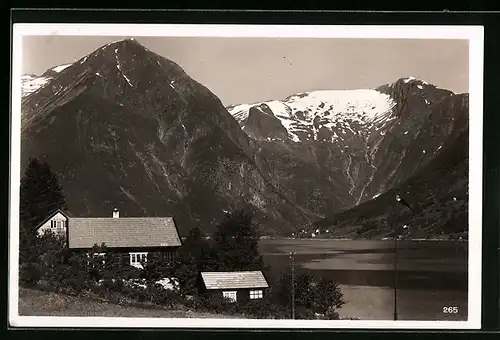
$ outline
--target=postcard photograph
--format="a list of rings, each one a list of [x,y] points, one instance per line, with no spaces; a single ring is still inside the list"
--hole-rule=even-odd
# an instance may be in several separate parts
[[[305,328],[425,328],[478,329],[481,323],[482,150],[483,28],[472,26],[340,26],[15,24],[13,29],[12,68],[9,288],[9,319],[12,326],[39,327]]]

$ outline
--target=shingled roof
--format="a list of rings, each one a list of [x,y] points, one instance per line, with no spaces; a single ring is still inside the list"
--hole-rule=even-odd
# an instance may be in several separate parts
[[[100,245],[103,243],[110,248],[156,247],[170,247],[181,246],[181,241],[173,219],[169,217],[147,217],[103,218],[82,218],[70,217],[68,220],[68,245],[70,249],[83,249],[92,248],[95,244]]]
[[[262,272],[260,271],[241,271],[237,272],[201,272],[201,276],[207,290],[218,289],[230,289],[253,288],[269,288],[268,284]]]

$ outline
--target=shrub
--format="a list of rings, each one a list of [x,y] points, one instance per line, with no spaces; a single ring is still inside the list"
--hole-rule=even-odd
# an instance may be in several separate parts
[[[290,313],[287,309],[282,306],[273,303],[270,299],[264,298],[265,299],[254,300],[250,300],[248,303],[238,306],[238,312],[251,318],[262,319],[281,319],[289,317]]]
[[[20,201],[19,266],[19,276],[20,284],[24,286],[35,286],[42,277],[44,273],[43,265],[40,262],[41,250],[38,245],[39,240],[36,229],[37,225],[49,214],[57,209],[66,209],[66,204],[63,190],[59,182],[59,178],[52,170],[49,164],[40,162],[37,158],[30,158],[20,184]]]
[[[338,319],[338,314],[336,310],[342,307],[345,302],[341,291],[337,284],[333,281],[325,278],[317,278],[307,273],[299,275],[294,281],[295,297],[295,314],[296,318],[316,319],[316,314],[321,315],[330,319]],[[283,306],[290,310],[291,308],[291,274],[286,272],[272,288],[270,294],[270,298],[275,304]]]
[[[164,306],[168,306],[171,308],[173,308],[175,304],[179,303],[181,301],[179,293],[173,290],[165,289],[162,285],[158,284],[153,284],[148,287],[146,291],[148,295],[151,302],[157,305]]]
[[[224,313],[233,313],[237,307],[236,303],[235,303],[219,294],[212,294],[214,295],[203,296],[200,300],[202,308],[210,312],[219,313],[217,314]]]

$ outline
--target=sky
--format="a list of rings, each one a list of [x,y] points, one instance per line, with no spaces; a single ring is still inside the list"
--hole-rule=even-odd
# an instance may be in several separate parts
[[[240,38],[188,37],[134,37],[137,41],[150,50],[179,64],[188,75],[208,88],[220,98],[224,105],[256,102],[275,99],[283,99],[294,93],[322,90],[373,88],[387,83],[391,83],[402,77],[412,76],[457,93],[469,92],[469,57],[467,40],[393,39],[286,38]],[[23,73],[40,75],[53,66],[73,62],[106,44],[126,37],[92,36],[52,36],[23,36]]]

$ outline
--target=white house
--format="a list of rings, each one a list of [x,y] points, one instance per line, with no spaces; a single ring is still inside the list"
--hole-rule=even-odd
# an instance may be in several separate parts
[[[119,211],[115,208],[111,217],[73,217],[59,210],[51,214],[37,229],[39,234],[43,234],[48,229],[65,236],[68,249],[73,250],[91,250],[95,244],[100,245],[104,243],[109,252],[113,252],[119,254],[122,262],[138,268],[142,268],[142,263],[147,261],[147,253],[160,253],[172,269],[176,251],[182,245],[175,221],[172,217],[130,217],[120,218]]]
[[[68,220],[68,214],[60,210],[56,210],[38,226],[37,231],[39,235],[43,235],[46,231],[52,231],[54,234],[62,236],[66,235]]]

